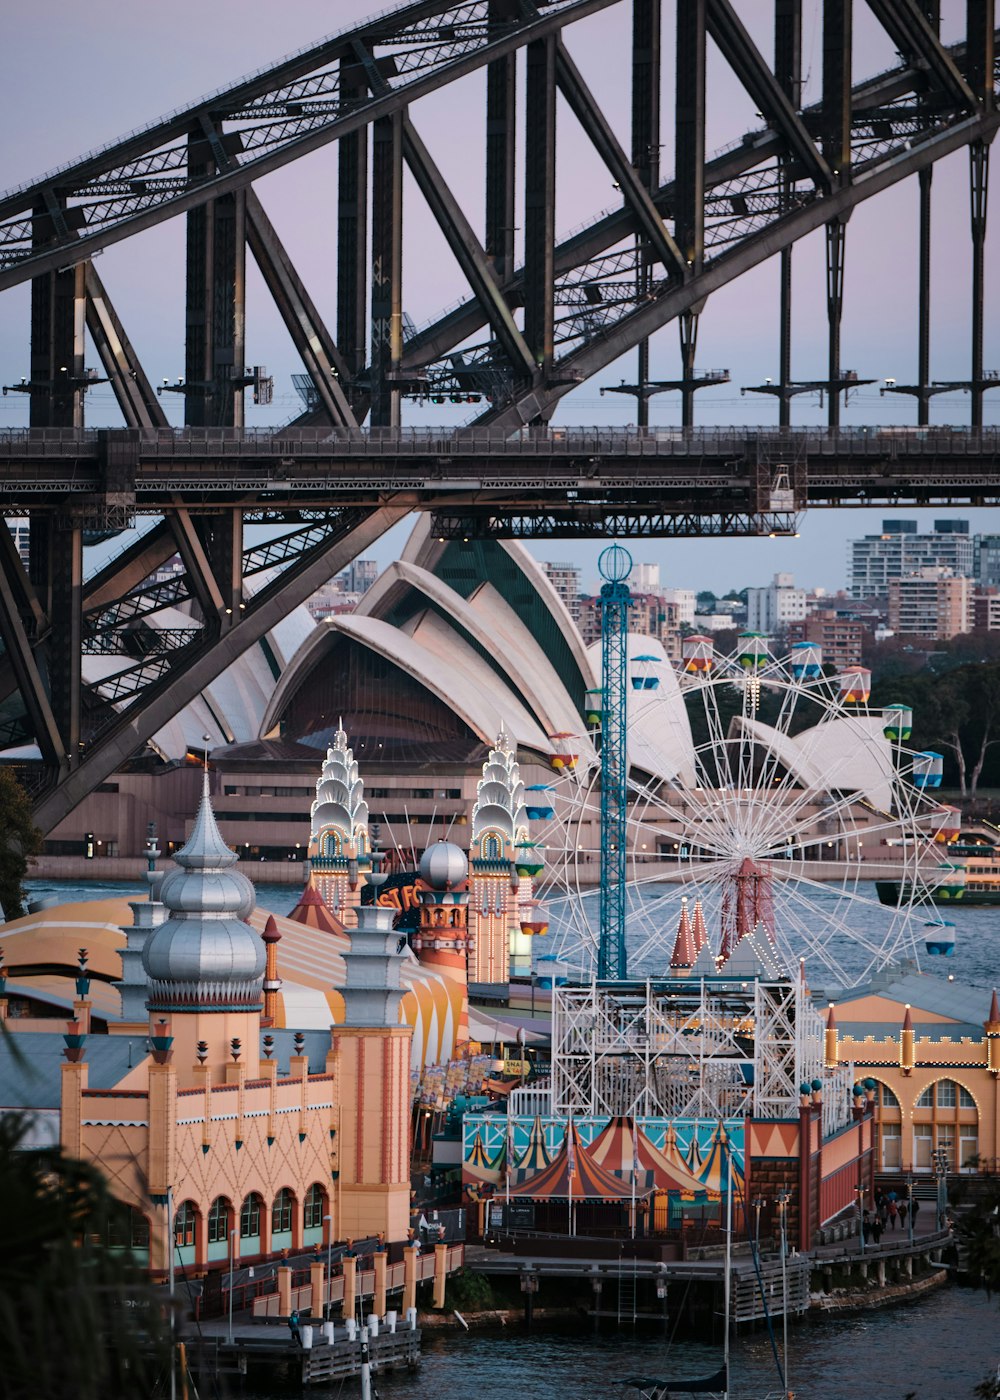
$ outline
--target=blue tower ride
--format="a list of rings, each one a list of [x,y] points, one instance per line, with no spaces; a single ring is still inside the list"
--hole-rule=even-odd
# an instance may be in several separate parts
[[[600,596],[602,651],[600,931],[597,968],[598,979],[623,980],[628,976],[625,930],[627,808],[627,660],[628,610],[632,602],[626,581],[633,564],[628,551],[616,543],[602,552],[597,565],[604,581]]]

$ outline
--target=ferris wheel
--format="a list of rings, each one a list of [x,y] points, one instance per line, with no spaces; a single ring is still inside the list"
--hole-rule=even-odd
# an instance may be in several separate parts
[[[746,633],[731,657],[716,655],[710,637],[687,637],[679,661],[670,661],[659,644],[646,637],[628,637],[627,734],[628,769],[626,926],[630,976],[667,976],[678,930],[686,919],[720,962],[748,932],[789,974],[804,957],[810,981],[827,985],[857,982],[888,962],[919,958],[929,924],[940,925],[928,892],[942,860],[948,813],[933,797],[940,760],[908,749],[911,717],[906,707],[870,708],[870,673],[859,666],[828,676],[819,646],[804,642],[779,655],[761,635]],[[545,853],[545,872],[535,879],[535,898],[545,905],[549,928],[547,952],[587,977],[595,964],[600,922],[600,759],[559,763],[548,790],[550,817],[532,835]],[[599,735],[601,692],[590,693],[587,722]],[[558,736],[571,748],[574,736]]]

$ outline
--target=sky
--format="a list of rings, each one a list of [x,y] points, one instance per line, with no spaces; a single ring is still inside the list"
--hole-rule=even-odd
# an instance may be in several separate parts
[[[369,17],[375,0],[302,0],[279,8],[253,0],[175,0],[166,8],[115,0],[37,0],[5,27],[4,83],[0,87],[0,128],[8,134],[0,160],[0,187],[13,187],[319,38]],[[856,209],[848,225],[842,363],[864,378],[912,383],[916,373],[917,180],[913,179]],[[636,562],[658,562],[665,586],[725,589],[765,583],[778,570],[791,571],[799,584],[835,589],[843,584],[848,538],[878,531],[883,515],[913,517],[928,529],[933,518],[968,517],[973,530],[1000,530],[990,511],[815,511],[804,517],[799,540],[634,541]],[[702,425],[776,422],[774,400],[739,391],[778,373],[777,262],[773,259],[710,298],[701,317],[697,367],[728,367],[732,383],[698,394],[697,421]],[[183,372],[184,220],[178,218],[105,251],[97,267],[152,380],[175,378]],[[256,190],[328,324],[335,320],[336,148],[327,147],[257,182]],[[937,165],[934,178],[932,375],[959,380],[969,373],[969,297],[968,158],[963,150]],[[484,79],[475,74],[411,106],[411,118],[476,228],[482,232]],[[409,176],[404,191],[404,307],[417,326],[462,297],[464,282]],[[625,147],[628,143],[628,6],[624,1],[565,30],[566,43]],[[556,229],[564,234],[619,201],[611,179],[560,102]],[[255,269],[248,258],[248,360],[267,365],[276,382],[272,409],[248,410],[249,424],[281,423],[298,411],[290,375],[302,368]],[[793,373],[806,380],[825,374],[826,330],[822,233],[796,244]],[[707,147],[710,153],[760,125],[750,101],[709,44]],[[553,421],[579,425],[629,423],[632,401],[599,388],[635,379],[633,353],[564,398]],[[14,383],[27,373],[28,290],[22,286],[0,296],[0,383]],[[844,425],[916,422],[913,400],[880,395],[877,383],[860,391],[843,412]],[[893,46],[865,7],[856,6],[854,81],[894,65]],[[818,98],[821,63],[819,0],[804,0],[805,103]],[[675,0],[664,0],[664,176],[673,168],[671,27]],[[601,545],[553,541],[529,546],[538,558],[577,561],[591,582]],[[668,325],[651,343],[652,376],[674,379],[681,369],[676,328]],[[737,9],[764,54],[771,53],[770,7],[761,0],[738,0]],[[994,213],[987,238],[987,296],[995,307],[1000,296],[1000,214]],[[120,422],[110,389],[102,385],[88,395],[87,421],[93,427]],[[968,423],[969,397],[957,392],[933,400],[934,422]],[[405,423],[447,425],[461,421],[455,408],[406,405]],[[943,0],[943,38],[960,40],[966,5],[961,0]],[[0,429],[26,423],[26,398],[15,394],[0,398]],[[1000,317],[987,317],[986,369],[1000,367]],[[676,394],[653,399],[653,423],[679,423]],[[801,398],[792,409],[797,424],[824,422],[819,403]],[[384,565],[397,555],[404,533],[397,529],[372,552]],[[987,396],[987,423],[1000,424],[999,392]],[[169,415],[179,422],[180,396],[164,396]]]

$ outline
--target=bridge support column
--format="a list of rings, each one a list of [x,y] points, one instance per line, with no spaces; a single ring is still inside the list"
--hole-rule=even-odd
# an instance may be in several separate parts
[[[516,141],[516,54],[512,53],[489,64],[487,70],[486,173],[485,210],[485,252],[501,285],[512,275],[514,268]],[[509,0],[489,0],[488,21],[491,31],[499,31],[515,11]]]
[[[632,62],[632,162],[644,186],[652,195],[659,185],[661,11],[661,0],[633,0]],[[649,398],[646,392],[649,380],[649,338],[640,341],[637,358],[637,425],[645,428],[649,422]],[[640,297],[648,293],[651,279],[651,255],[646,242],[639,246],[636,275]]]
[[[801,39],[802,25],[801,0],[775,0],[775,75],[783,91],[797,111],[801,104]],[[791,396],[788,392],[791,380],[792,312],[792,247],[782,249],[780,256],[779,285],[779,426],[786,427],[790,425]],[[780,161],[780,199],[783,210],[790,207],[789,158]]]
[[[970,172],[972,259],[971,426],[980,430],[983,425],[984,372],[984,263],[988,196],[989,146],[983,141],[975,141],[970,148]]]
[[[823,0],[823,104],[824,120],[822,138],[823,153],[830,167],[836,184],[847,185],[851,180],[852,64],[853,0]],[[845,220],[835,219],[826,226],[826,263],[829,336],[828,351],[828,423],[832,429],[840,426],[840,337],[843,302],[843,284],[845,241]]]
[[[931,281],[931,193],[933,166],[928,166],[919,172],[919,183],[918,344],[918,425],[925,426],[929,420]]]
[[[393,381],[399,370],[402,351],[402,113],[376,120],[373,126],[372,265],[371,313],[372,323],[371,368],[371,426],[376,427],[398,427],[400,422],[400,389]]]
[[[29,423],[31,427],[55,427],[80,428],[84,427],[84,335],[86,302],[85,283],[86,263],[65,270],[42,274],[31,281],[29,380]],[[43,245],[66,226],[67,211],[54,199],[35,208],[33,220],[34,244]]]
[[[185,424],[192,426],[244,426],[245,323],[245,195],[239,190],[191,210],[187,216],[186,339],[185,362]],[[207,136],[200,130],[189,136],[189,168],[192,176],[215,173],[216,160]]]
[[[337,307],[337,345],[352,376],[360,375],[365,363],[367,334],[367,256],[368,127],[363,127],[340,139],[338,146]],[[345,103],[367,96],[367,87],[357,82],[358,63],[346,57],[341,63],[341,95]]]
[[[211,626],[218,622],[219,630],[225,631],[240,621],[243,605],[243,513],[237,509],[225,513],[197,517],[197,529],[204,547],[204,554],[210,568],[210,581],[216,585],[219,601],[218,613],[206,614],[206,623]]]
[[[675,238],[687,263],[690,277],[701,273],[704,258],[705,130],[706,91],[706,0],[691,0],[677,9],[676,36],[675,187]],[[680,315],[680,330],[682,361],[682,423],[685,428],[693,425],[694,393],[693,380],[699,306]]]
[[[62,738],[68,767],[71,771],[79,762],[81,749],[82,625],[83,574],[82,531],[78,528],[71,528],[55,534],[52,555],[52,607],[49,615],[51,624],[47,650],[50,696],[53,716]]]
[[[554,248],[555,226],[556,112],[555,40],[552,36],[528,44],[526,51],[526,120],[524,314],[525,337],[537,364],[545,372],[552,362],[554,353]]]
[[[842,312],[843,306],[844,267],[846,236],[846,226],[838,220],[832,220],[826,227],[826,261],[828,328],[828,423],[832,429],[840,426],[840,383],[842,378],[840,360]]]

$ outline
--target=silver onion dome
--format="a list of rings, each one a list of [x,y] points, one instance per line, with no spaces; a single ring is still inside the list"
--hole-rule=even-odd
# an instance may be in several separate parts
[[[419,864],[419,877],[433,890],[444,890],[458,886],[466,880],[468,872],[468,862],[465,853],[454,844],[444,841],[438,841],[424,851]]]
[[[212,1010],[247,1009],[260,1006],[266,957],[264,941],[245,921],[255,906],[253,883],[233,868],[238,857],[225,843],[217,827],[210,799],[206,771],[200,808],[190,839],[174,858],[178,867],[163,878],[159,898],[170,914],[146,942],[142,962],[149,982],[149,1010]]]

